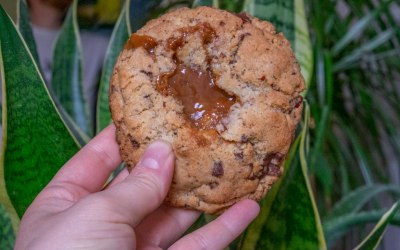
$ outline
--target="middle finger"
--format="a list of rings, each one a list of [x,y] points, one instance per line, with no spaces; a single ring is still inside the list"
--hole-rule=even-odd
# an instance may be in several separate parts
[[[138,250],[141,244],[150,244],[158,246],[164,249],[166,248],[174,242],[197,220],[201,213],[198,211],[179,208],[170,207],[166,205],[163,205],[154,212],[147,217],[136,227],[136,231],[138,238]]]

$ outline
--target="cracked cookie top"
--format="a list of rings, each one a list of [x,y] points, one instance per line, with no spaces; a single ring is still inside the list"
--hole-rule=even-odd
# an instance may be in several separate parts
[[[148,23],[130,37],[115,66],[110,85],[110,106],[113,119],[117,127],[117,139],[120,145],[122,157],[129,169],[133,168],[148,145],[154,140],[162,139],[171,143],[176,156],[174,177],[166,202],[173,206],[191,208],[211,213],[218,213],[241,199],[248,198],[258,200],[262,198],[273,183],[282,173],[282,165],[289,148],[302,111],[302,98],[299,94],[304,90],[304,81],[289,43],[281,33],[277,33],[271,24],[243,13],[237,14],[207,7],[199,7],[195,9],[182,8],[166,14]]]

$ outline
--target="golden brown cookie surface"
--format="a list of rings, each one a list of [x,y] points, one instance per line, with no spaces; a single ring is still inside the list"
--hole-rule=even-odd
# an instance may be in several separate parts
[[[172,144],[176,157],[174,179],[166,201],[173,206],[193,208],[210,213],[218,212],[244,198],[259,200],[263,197],[273,183],[281,174],[283,161],[289,149],[302,109],[302,98],[298,95],[304,89],[304,82],[289,43],[281,34],[276,34],[272,24],[244,15],[237,15],[224,11],[206,7],[201,7],[194,9],[178,9],[148,23],[130,38],[119,57],[112,76],[110,91],[110,103],[113,119],[117,127],[117,139],[121,147],[121,156],[129,167],[133,167],[151,142],[158,139],[166,140]]]

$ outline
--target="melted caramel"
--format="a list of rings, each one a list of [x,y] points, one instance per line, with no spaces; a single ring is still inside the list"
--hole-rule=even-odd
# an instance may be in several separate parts
[[[189,34],[195,33],[199,33],[202,39],[203,46],[209,43],[215,38],[216,34],[213,28],[207,23],[202,23],[194,26],[179,29],[180,36],[171,38],[167,40],[167,48],[175,52],[173,57],[177,66],[173,72],[165,73],[158,76],[156,88],[159,92],[165,95],[171,95],[182,102],[185,114],[195,127],[202,130],[215,130],[216,126],[229,112],[230,107],[235,103],[236,99],[234,96],[231,96],[221,89],[216,86],[216,78],[209,66],[211,59],[207,54],[208,70],[202,71],[191,68],[183,64],[176,56],[176,51],[184,45]]]
[[[209,43],[215,38],[216,34],[214,29],[207,23],[201,23],[194,26],[187,27],[178,29],[179,33],[180,32],[181,36],[177,37],[171,37],[167,42],[167,47],[172,50],[176,50],[183,45],[184,42],[186,37],[190,34],[196,33],[196,32],[200,33],[203,43],[203,44],[207,44]]]
[[[140,35],[133,33],[135,34],[132,34],[125,46],[126,49],[135,49],[141,47],[142,47],[146,50],[151,54],[155,53],[154,52],[154,48],[158,45],[157,41],[153,38],[149,36],[145,35]]]
[[[196,127],[200,129],[214,129],[221,119],[227,115],[231,106],[235,103],[235,97],[229,95],[215,85],[215,80],[210,70],[205,72],[196,70],[189,68],[182,64],[178,64],[177,68],[173,74],[165,75],[159,79],[159,85],[163,88],[158,90],[165,94],[170,94],[181,101],[184,107],[184,112],[194,125]]]

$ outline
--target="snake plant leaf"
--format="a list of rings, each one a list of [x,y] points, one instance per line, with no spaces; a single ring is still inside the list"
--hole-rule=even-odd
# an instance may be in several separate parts
[[[90,136],[92,135],[92,127],[90,122],[88,105],[83,91],[82,70],[81,48],[79,32],[77,21],[77,1],[75,0],[71,6],[68,12],[55,45],[53,53],[52,78],[51,91],[58,106],[61,106],[83,132]]]
[[[15,239],[15,235],[10,217],[7,211],[4,206],[0,203],[0,249],[5,250],[12,250],[14,245]]]
[[[378,223],[383,217],[388,210],[382,209],[377,210],[367,211],[355,213],[351,213],[336,217],[334,219],[324,222],[323,226],[328,246],[332,246],[339,239],[352,229],[360,226],[364,226],[368,224],[374,223]],[[400,226],[400,214],[396,214],[390,221],[390,225]]]
[[[193,8],[200,6],[212,6],[213,4],[213,0],[194,0],[192,5],[192,9]]]
[[[367,42],[360,47],[351,52],[339,61],[335,63],[334,70],[337,71],[347,69],[352,66],[354,65],[354,63],[360,62],[361,58],[366,54],[372,51],[382,45],[387,43],[387,41],[394,37],[398,29],[390,28],[385,31],[379,33],[375,38],[371,39],[371,41]]]
[[[17,3],[17,25],[18,29],[25,41],[37,65],[39,65],[39,57],[37,51],[35,40],[33,36],[31,24],[30,23],[29,12],[26,0],[18,0]]]
[[[105,60],[103,65],[103,69],[100,81],[98,96],[96,116],[96,131],[99,132],[108,125],[111,121],[111,117],[109,107],[109,83],[113,69],[115,63],[119,54],[128,38],[131,33],[131,30],[129,18],[130,0],[127,0],[114,27],[106,53]]]
[[[337,202],[326,219],[329,220],[333,220],[337,217],[342,216],[346,214],[356,213],[358,211],[370,201],[374,198],[380,195],[385,192],[388,192],[396,194],[396,198],[400,196],[400,187],[395,185],[383,184],[373,184],[371,185],[367,185],[360,187],[344,196],[339,202]]]
[[[167,6],[175,5],[175,3],[180,1],[169,1],[166,7],[160,6],[160,4],[164,1],[160,0],[130,0],[130,16],[131,26],[132,32],[135,32],[143,26],[149,19],[159,17],[157,16],[164,13],[170,8]]]
[[[306,89],[303,94],[305,96],[310,84],[312,75],[313,67],[313,55],[311,43],[305,13],[305,9],[303,0],[294,0],[294,8],[295,12],[294,19],[295,29],[294,34],[295,32],[294,43],[294,49],[295,55],[299,63],[301,68],[301,72],[305,80],[306,85]]]
[[[340,40],[336,42],[335,46],[332,49],[332,55],[336,55],[342,51],[346,46],[359,37],[359,36],[366,28],[370,26],[371,22],[377,18],[393,1],[394,0],[389,0],[387,1],[382,1],[378,8],[370,12],[355,23]]]
[[[309,116],[309,108],[306,104],[302,133],[294,143],[288,157],[284,174],[281,178],[273,187],[261,204],[261,213],[255,222],[246,231],[241,250],[261,249],[326,249],[326,245],[319,217],[306,173],[307,169],[305,160],[306,140],[308,128]],[[295,160],[295,152],[300,152],[299,160]]]
[[[29,12],[26,0],[18,0],[17,4],[17,8],[18,12],[17,11],[18,20],[17,25],[18,29],[27,45],[37,65],[40,65],[40,63],[37,51],[36,43],[32,32],[32,28],[30,23]],[[81,145],[85,144],[89,141],[89,137],[81,130],[71,117],[67,114],[65,110],[60,108],[59,110],[64,120],[74,135]]]
[[[380,220],[370,233],[355,249],[356,250],[372,250],[377,248],[382,239],[384,233],[387,227],[391,220],[396,214],[400,207],[400,203],[396,202],[382,217]]]
[[[247,0],[244,5],[244,10],[250,14],[261,19],[266,20],[274,24],[278,32],[282,32],[291,43],[296,57],[300,65],[302,74],[306,83],[306,89],[303,95],[305,96],[311,80],[313,65],[313,56],[307,22],[306,23],[304,4],[303,0],[276,1],[266,0]]]
[[[219,0],[195,0],[194,2],[193,0],[192,8],[194,8],[200,6],[212,6],[216,8],[220,7],[219,6]]]
[[[10,199],[17,213],[21,217],[28,206],[64,163],[78,151],[79,145],[66,126],[57,110],[55,105],[50,96],[43,79],[33,58],[26,44],[4,9],[0,7],[0,57],[2,73],[3,105],[3,137],[1,169],[0,173],[4,173],[4,177],[6,189]]]

